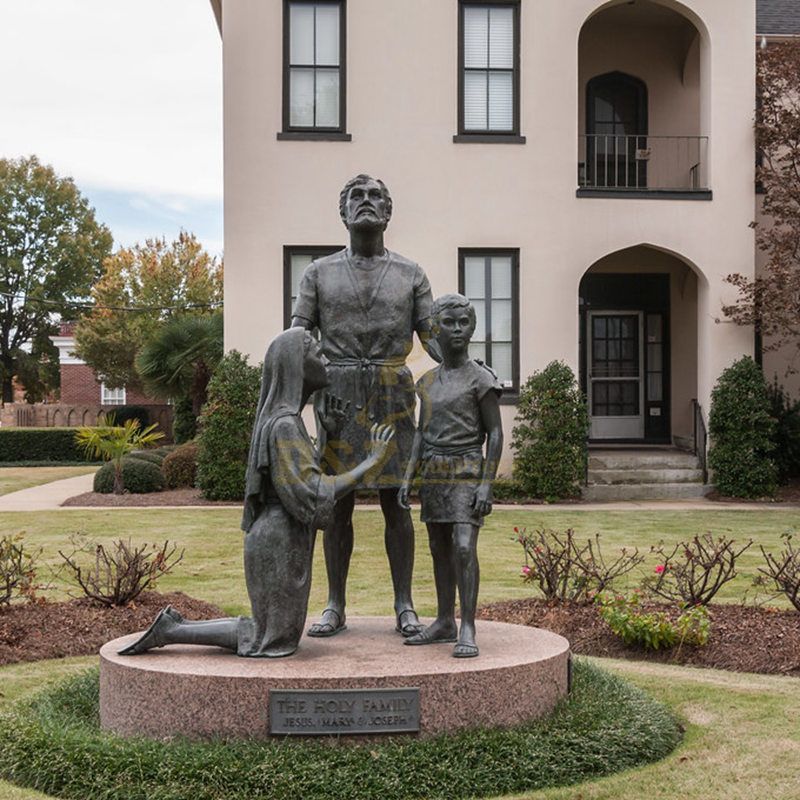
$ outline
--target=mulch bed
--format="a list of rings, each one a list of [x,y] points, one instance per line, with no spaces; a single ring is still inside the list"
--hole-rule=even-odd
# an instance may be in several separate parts
[[[711,636],[708,645],[653,652],[626,645],[609,630],[592,605],[550,605],[538,598],[491,603],[479,609],[478,618],[545,628],[565,636],[577,654],[658,662],[748,672],[800,676],[800,612],[759,607],[722,604],[710,606]],[[123,607],[101,607],[84,598],[52,603],[20,603],[0,610],[0,665],[27,661],[96,654],[104,643],[112,639],[147,628],[159,610],[171,603],[188,618],[196,620],[225,616],[218,607],[179,592],[171,593],[144,592],[133,604]],[[652,604],[644,610],[665,610],[664,606]]]
[[[71,497],[62,504],[63,507],[151,507],[174,506],[241,506],[242,502],[214,501],[208,500],[203,497],[199,489],[193,488],[186,488],[141,494],[127,493],[119,495],[111,493],[105,494],[90,492]]]
[[[26,603],[15,604],[0,610],[0,665],[65,657],[97,654],[101,646],[107,641],[148,628],[158,611],[168,604],[173,604],[188,618],[195,620],[226,616],[218,607],[179,592],[169,593],[144,592],[129,606],[111,608],[100,606],[85,598],[62,602]]]
[[[686,646],[663,651],[650,651],[626,645],[612,633],[593,605],[550,605],[538,598],[493,603],[479,609],[478,616],[482,619],[541,627],[562,635],[570,641],[574,653],[586,655],[640,660],[746,672],[800,676],[800,615],[797,611],[728,604],[711,605],[708,610],[711,628],[709,643],[701,647]],[[643,610],[668,610],[664,606],[653,604]]]
[[[726,502],[747,503],[751,504],[762,503],[777,503],[800,504],[800,477],[789,481],[787,485],[778,487],[775,497],[771,498],[768,497],[749,500],[745,499],[726,496],[721,494],[715,490],[708,494],[708,499],[713,501]]]

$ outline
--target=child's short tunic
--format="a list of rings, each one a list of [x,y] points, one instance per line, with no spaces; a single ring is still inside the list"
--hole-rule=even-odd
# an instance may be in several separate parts
[[[483,467],[483,447],[486,437],[479,405],[488,391],[495,391],[499,397],[503,391],[493,371],[479,362],[470,360],[462,366],[453,370],[441,365],[423,375],[415,386],[421,401],[420,424],[423,439],[420,495],[422,521],[428,523],[465,523],[481,526],[484,519],[476,514],[473,506],[475,494],[482,477]]]

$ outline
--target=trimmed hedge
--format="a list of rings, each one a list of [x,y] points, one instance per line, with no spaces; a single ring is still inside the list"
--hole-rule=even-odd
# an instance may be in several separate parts
[[[521,388],[511,447],[515,454],[512,479],[525,496],[551,501],[577,496],[584,476],[587,453],[587,438],[589,423],[586,401],[569,366],[559,361],[553,361],[542,370],[534,372]]]
[[[197,485],[208,500],[242,500],[244,496],[246,468],[251,436],[259,395],[261,368],[247,365],[246,357],[233,349],[219,362],[208,385],[208,399],[199,418]]]
[[[163,463],[165,459],[165,455],[149,450],[137,450],[139,451],[134,451],[128,454],[128,457],[150,462],[160,467]]]
[[[91,461],[75,442],[76,428],[50,428],[4,427],[0,429],[0,462],[34,462],[38,461],[51,462],[59,462],[66,461],[83,463]]]
[[[164,479],[160,467],[156,464],[141,459],[127,457],[122,459],[122,471],[124,491],[131,493],[150,493],[164,490]],[[96,493],[113,493],[114,483],[114,466],[112,462],[108,462],[95,473],[93,489]]]
[[[165,458],[162,467],[166,488],[173,489],[187,487],[194,487],[196,481],[198,450],[197,442],[191,441],[181,445]]]
[[[119,738],[99,729],[98,670],[73,677],[0,716],[0,777],[53,796],[78,800],[373,800],[455,800],[525,793],[548,787],[564,786],[637,767],[666,757],[681,741],[681,728],[668,709],[629,683],[579,659],[574,664],[573,693],[547,718],[507,730],[477,730],[425,739],[393,737],[343,747],[336,741],[294,741],[289,737],[268,741],[193,742]]]
[[[709,432],[711,439],[708,461],[713,474],[713,481],[721,495],[745,498],[756,498],[775,495],[778,472],[773,456],[775,449],[776,420],[771,415],[772,410],[766,381],[760,368],[749,355],[738,360],[722,372],[712,392],[709,419]]]

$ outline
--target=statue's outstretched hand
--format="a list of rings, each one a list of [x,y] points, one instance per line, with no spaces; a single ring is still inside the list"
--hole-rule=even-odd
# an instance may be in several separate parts
[[[350,401],[345,401],[333,394],[326,393],[324,396],[324,406],[322,414],[320,416],[320,421],[330,438],[337,438],[343,426],[350,408]]]
[[[376,466],[384,464],[390,455],[389,447],[395,433],[394,427],[390,425],[380,425],[376,424],[372,426],[370,433],[370,458]]]

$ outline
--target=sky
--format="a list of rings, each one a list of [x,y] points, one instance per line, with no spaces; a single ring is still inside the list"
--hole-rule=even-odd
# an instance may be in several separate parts
[[[97,218],[111,229],[117,246],[127,246],[159,235],[173,240],[182,229],[194,232],[213,255],[222,254],[222,64],[221,41],[209,0],[0,0],[0,74],[4,75],[0,132],[0,157],[13,158],[34,154],[63,176],[70,176],[95,208]]]

